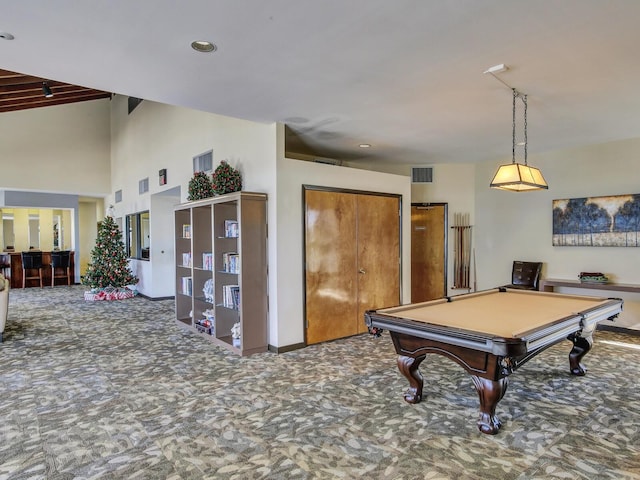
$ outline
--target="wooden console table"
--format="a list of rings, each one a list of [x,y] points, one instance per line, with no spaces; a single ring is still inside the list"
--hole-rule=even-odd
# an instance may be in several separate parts
[[[597,283],[581,282],[577,280],[549,279],[542,279],[540,282],[540,290],[543,291],[553,292],[556,287],[564,287],[612,291],[623,292],[640,293],[640,285],[636,284],[608,283]]]

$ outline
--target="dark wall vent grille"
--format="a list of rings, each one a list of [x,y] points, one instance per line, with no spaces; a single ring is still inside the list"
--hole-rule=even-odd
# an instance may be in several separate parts
[[[412,167],[412,172],[411,176],[412,178],[412,183],[433,183],[433,167]]]

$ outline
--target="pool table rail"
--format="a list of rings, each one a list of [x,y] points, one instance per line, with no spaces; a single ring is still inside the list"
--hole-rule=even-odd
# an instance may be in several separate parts
[[[374,328],[402,333],[427,340],[439,342],[444,342],[448,344],[503,356],[523,354],[526,344],[522,339],[510,339],[493,336],[458,328],[448,328],[433,324],[406,319],[386,314],[381,314],[375,311],[366,311],[365,316],[365,323],[369,329]]]

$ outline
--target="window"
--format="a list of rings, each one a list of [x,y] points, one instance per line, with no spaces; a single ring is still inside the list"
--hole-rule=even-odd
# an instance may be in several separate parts
[[[143,194],[149,191],[149,181],[148,177],[139,181],[139,194]]]
[[[144,260],[150,260],[150,240],[149,211],[132,214],[126,216],[126,248],[129,258]]]

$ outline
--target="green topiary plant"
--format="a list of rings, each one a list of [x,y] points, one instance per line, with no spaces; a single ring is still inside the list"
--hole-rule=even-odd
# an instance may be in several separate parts
[[[240,172],[236,169],[232,167],[223,159],[213,173],[212,178],[213,188],[213,192],[218,195],[239,191],[242,189],[242,181]]]
[[[187,200],[191,201],[214,197],[214,191],[211,179],[205,172],[195,172],[188,185],[188,195]]]

